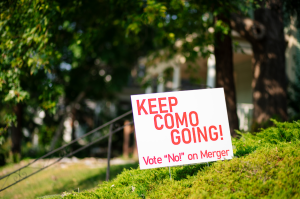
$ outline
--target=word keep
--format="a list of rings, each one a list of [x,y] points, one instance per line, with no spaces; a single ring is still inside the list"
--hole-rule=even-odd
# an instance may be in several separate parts
[[[143,113],[146,115],[150,114],[165,113],[172,112],[173,110],[172,108],[178,104],[178,101],[176,97],[171,97],[165,98],[167,97],[163,97],[159,98],[151,98],[147,99],[147,102],[148,106],[145,105],[146,99],[141,100],[141,103],[140,100],[136,100],[137,105],[138,115],[140,115]]]

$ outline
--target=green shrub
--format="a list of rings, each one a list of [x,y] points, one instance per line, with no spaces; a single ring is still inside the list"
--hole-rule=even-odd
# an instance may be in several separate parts
[[[124,170],[115,180],[101,184],[96,190],[79,193],[72,193],[64,198],[171,198],[259,198],[263,197],[270,198],[296,198],[300,197],[300,187],[299,183],[300,175],[300,149],[299,145],[300,137],[300,122],[288,123],[281,123],[274,121],[275,126],[263,130],[255,135],[249,133],[241,134],[240,139],[233,139],[235,158],[229,161],[218,161],[210,164],[209,168],[204,164],[199,164],[186,166],[172,167],[172,180],[169,179],[169,168],[163,168],[143,170],[137,169]]]
[[[172,182],[157,186],[155,190],[150,190],[147,195],[151,198],[222,198],[260,198],[264,197],[275,198],[285,198],[300,197],[300,187],[299,183],[300,175],[300,153],[298,145],[292,144],[284,144],[279,147],[271,148],[262,147],[253,153],[247,156],[239,158],[235,158],[229,161],[218,161],[210,167],[198,172],[198,174],[188,179]]]
[[[171,169],[171,173],[172,179],[177,180],[186,179],[197,174],[199,170],[205,169],[204,168],[208,165],[204,164],[193,164],[195,165],[190,165],[182,166],[172,167]]]
[[[270,127],[266,129],[262,129],[261,132],[257,133],[254,135],[250,133],[238,133],[242,136],[238,139],[233,139],[233,144],[235,148],[234,153],[235,156],[240,157],[251,153],[260,147],[274,147],[274,145],[279,145],[282,143],[288,142],[292,142],[299,143],[300,141],[300,121],[295,121],[292,123],[285,122],[283,123],[275,121],[277,120],[272,120],[275,125],[274,127]]]

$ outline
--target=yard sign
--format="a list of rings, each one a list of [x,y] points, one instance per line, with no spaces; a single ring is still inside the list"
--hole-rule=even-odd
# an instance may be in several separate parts
[[[233,158],[233,153],[229,126],[223,88],[218,88],[214,89],[209,89],[185,91],[170,92],[150,94],[132,95],[131,98],[138,150],[139,157],[140,169],[145,169],[161,167],[172,166],[229,159]]]

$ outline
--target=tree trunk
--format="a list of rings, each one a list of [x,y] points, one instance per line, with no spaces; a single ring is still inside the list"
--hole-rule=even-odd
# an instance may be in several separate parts
[[[216,67],[217,79],[216,86],[224,88],[227,110],[228,116],[231,135],[234,137],[238,136],[234,130],[239,130],[237,113],[236,104],[236,94],[234,78],[233,72],[233,57],[232,40],[230,34],[226,35],[221,32],[216,31],[214,36],[215,40],[215,49]],[[216,20],[221,20],[227,24],[229,24],[229,19],[223,16],[219,15],[216,18]]]
[[[259,22],[265,26],[265,36],[260,40],[254,40],[252,43],[253,55],[254,53],[253,62],[253,82],[252,80],[253,95],[254,113],[253,111],[254,131],[259,127],[263,127],[264,123],[268,122],[271,117],[284,121],[288,120],[287,111],[286,86],[287,87],[285,68],[285,43],[283,29],[282,4],[280,0],[267,1],[266,7],[264,4],[264,8],[257,9],[254,14],[255,20]]]
[[[11,136],[12,144],[12,150],[14,162],[19,162],[20,158],[21,150],[22,132],[23,108],[22,104],[18,103],[14,108],[14,113],[16,114],[17,120],[17,125],[13,125],[12,128]]]
[[[130,147],[129,148],[130,140],[130,135],[132,132],[132,128],[130,124],[129,126],[130,122],[131,121],[127,120],[124,122],[123,135],[123,156],[124,158],[128,158],[129,156],[129,149]]]

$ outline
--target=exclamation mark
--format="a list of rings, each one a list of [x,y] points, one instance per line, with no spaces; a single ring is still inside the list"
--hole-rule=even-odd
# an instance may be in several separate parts
[[[185,155],[184,154],[183,152],[178,154],[180,154],[180,161],[183,161],[181,159],[181,155]]]
[[[223,140],[223,136],[222,129],[221,125],[219,125],[220,132],[221,140]]]

